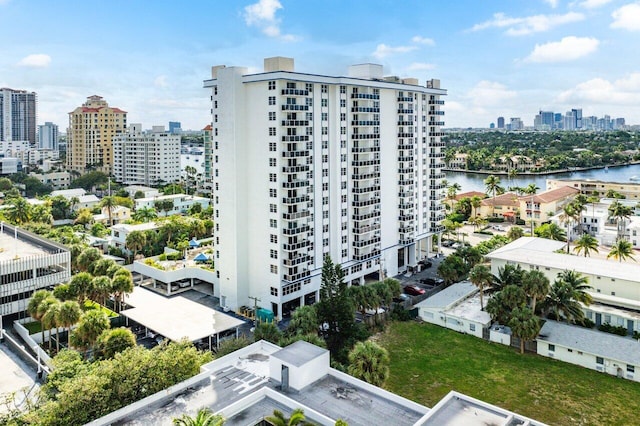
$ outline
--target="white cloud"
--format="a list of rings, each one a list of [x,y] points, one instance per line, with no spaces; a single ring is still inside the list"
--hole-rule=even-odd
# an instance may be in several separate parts
[[[577,2],[578,6],[589,9],[593,9],[598,8],[607,4],[611,2],[611,0],[583,0],[585,1]]]
[[[505,101],[515,98],[517,96],[517,92],[509,89],[500,83],[485,80],[481,81],[467,93],[467,97],[473,105],[482,107],[491,106],[496,106],[504,104]]]
[[[435,45],[435,41],[434,40],[430,38],[426,38],[421,36],[415,36],[412,38],[412,42],[418,44],[428,45],[431,46]]]
[[[638,97],[640,96],[640,73],[632,73],[625,77],[611,82],[601,78],[596,78],[580,83],[573,88],[563,92],[557,97],[557,102],[561,103],[572,104],[582,103],[586,104],[609,105],[623,105],[636,106]]]
[[[612,13],[613,21],[611,25],[611,28],[625,29],[631,31],[640,31],[640,3],[632,3],[621,7]]]
[[[415,46],[398,46],[394,47],[383,44],[379,44],[376,49],[372,54],[375,58],[382,59],[387,56],[398,53],[405,53],[416,50],[418,48]]]
[[[549,4],[552,8],[556,8],[558,5],[558,0],[544,0],[544,2]]]
[[[51,56],[44,54],[31,54],[21,59],[17,64],[17,65],[21,67],[38,68],[44,68],[48,67],[51,62]]]
[[[493,19],[473,26],[470,31],[477,31],[492,28],[506,28],[506,34],[512,36],[528,35],[534,33],[547,31],[557,26],[583,20],[585,18],[583,14],[574,12],[570,12],[562,15],[537,15],[518,18],[510,17],[502,13],[498,13],[494,14]]]
[[[431,70],[435,68],[435,64],[423,63],[411,63],[407,68],[408,71],[422,71]]]
[[[565,62],[574,60],[588,55],[596,51],[600,43],[598,39],[587,37],[581,37],[570,36],[562,38],[559,42],[550,42],[542,45],[537,44],[531,54],[524,60],[528,62]]]
[[[300,38],[291,34],[282,34],[280,27],[281,21],[276,16],[277,11],[284,8],[279,0],[259,0],[257,3],[249,5],[244,8],[244,15],[245,23],[249,26],[254,26],[261,29],[264,34],[272,38],[278,38],[284,41],[296,41]]]
[[[163,88],[168,86],[167,80],[167,76],[165,75],[161,75],[157,77],[156,77],[154,81],[154,86],[158,87]]]

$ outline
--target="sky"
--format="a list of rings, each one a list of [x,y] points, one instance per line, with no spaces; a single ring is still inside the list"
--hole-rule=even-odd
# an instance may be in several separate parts
[[[38,94],[38,122],[53,121],[64,131],[68,124],[68,113],[94,95],[102,95],[109,104],[128,111],[128,123],[142,123],[144,128],[180,120],[183,129],[201,129],[211,121],[209,94],[202,86],[213,65],[246,66],[252,72],[262,71],[264,57],[282,56],[295,58],[295,71],[338,76],[347,74],[348,65],[368,62],[382,64],[386,75],[417,78],[423,86],[428,79],[437,78],[448,92],[445,101],[445,127],[487,127],[499,117],[519,117],[529,126],[539,110],[562,112],[581,107],[584,115],[624,117],[628,124],[640,124],[640,1],[618,0],[473,0],[442,1],[410,0],[174,0],[111,0],[107,2],[80,0],[0,0],[0,86],[33,91]]]

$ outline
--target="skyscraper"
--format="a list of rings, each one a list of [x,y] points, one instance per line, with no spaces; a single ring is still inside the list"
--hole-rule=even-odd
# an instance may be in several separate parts
[[[94,95],[87,98],[87,102],[69,114],[69,127],[67,133],[68,138],[66,155],[67,167],[71,170],[81,173],[88,169],[96,169],[110,174],[113,166],[113,155],[112,138],[124,132],[126,127],[127,112],[118,108],[110,106],[102,97]]]
[[[169,133],[173,134],[177,134],[181,133],[181,124],[180,122],[176,122],[170,121],[169,124]]]
[[[442,233],[444,176],[441,131],[445,90],[441,88],[439,80],[430,80],[422,87],[417,80],[383,76],[381,65],[363,64],[350,67],[346,78],[295,72],[291,58],[267,58],[263,73],[249,74],[247,68],[218,66],[212,68],[212,78],[203,83],[212,93],[213,160],[215,241],[214,251],[218,280],[214,287],[223,304],[232,308],[251,303],[250,297],[259,297],[261,306],[271,308],[279,317],[303,304],[311,304],[318,300],[323,259],[328,255],[343,268],[347,283],[364,284],[365,276],[388,277],[413,267],[432,250],[432,236]]]
[[[30,92],[23,90],[15,90],[3,87],[0,91],[0,140],[5,141],[28,141],[34,147],[36,143],[36,123],[37,119],[36,108],[37,97],[35,92]]]
[[[54,124],[51,122],[45,122],[45,125],[38,125],[38,149],[45,149],[58,150],[58,125]]]
[[[505,127],[505,121],[504,117],[498,117],[497,120],[497,128],[500,129],[504,129]]]

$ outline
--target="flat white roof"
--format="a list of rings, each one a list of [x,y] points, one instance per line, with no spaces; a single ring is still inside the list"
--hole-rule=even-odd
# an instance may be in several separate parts
[[[135,287],[133,292],[127,298],[125,302],[135,308],[123,310],[121,314],[168,338],[174,342],[186,338],[190,341],[195,341],[241,326],[244,322],[236,318],[183,297],[179,296],[168,298],[141,287]]]
[[[564,324],[554,321],[547,320],[541,329],[537,340],[544,341],[605,358],[619,361],[628,364],[636,366],[640,366],[640,343],[633,339],[581,327]]]
[[[564,270],[574,270],[584,274],[607,277],[636,282],[640,281],[640,269],[635,262],[624,262],[557,253],[553,252],[563,247],[566,243],[536,238],[532,239],[548,241],[551,243],[535,243],[520,245],[515,244],[524,238],[531,239],[531,237],[523,237],[485,256],[490,259],[496,259],[544,267],[554,268]]]
[[[450,316],[464,319],[487,325],[491,323],[491,318],[490,314],[482,310],[480,304],[480,297],[478,293],[474,296],[466,299],[445,311],[445,314]],[[488,299],[489,298],[485,295],[483,299],[485,306]]]
[[[152,197],[141,198],[134,200],[136,203],[140,204],[149,202],[153,202],[163,200],[173,200],[183,198],[190,200],[198,201],[203,200],[209,200],[209,198],[193,195],[189,195],[182,193],[178,194],[161,195]]]
[[[119,224],[112,226],[112,229],[116,230],[120,229],[125,230],[129,232],[135,231],[139,231],[154,230],[159,226],[154,222],[146,222],[148,223],[134,224]]]
[[[478,290],[478,289],[475,285],[468,281],[464,281],[452,285],[446,288],[432,296],[415,305],[415,307],[422,308],[438,308],[447,309],[453,304],[468,297]]]

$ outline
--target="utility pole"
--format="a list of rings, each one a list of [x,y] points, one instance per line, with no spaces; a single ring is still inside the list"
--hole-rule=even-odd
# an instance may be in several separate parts
[[[247,298],[254,300],[254,317],[256,321],[257,319],[257,303],[262,300],[257,297],[254,297],[250,296]]]

